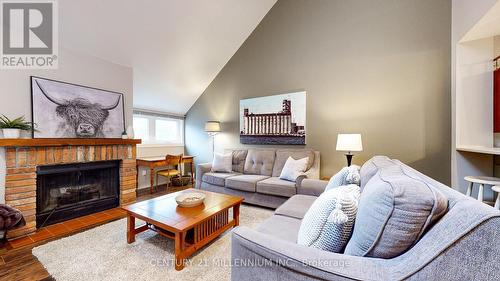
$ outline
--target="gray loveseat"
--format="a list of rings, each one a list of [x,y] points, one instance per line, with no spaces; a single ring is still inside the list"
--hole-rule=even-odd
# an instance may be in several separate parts
[[[367,173],[363,165],[361,173],[361,185],[370,185],[369,179],[379,170],[388,165],[395,164],[400,166],[405,174],[414,179],[419,179],[444,194],[448,200],[448,209],[445,215],[432,225],[420,239],[407,251],[396,257],[387,259],[352,256],[324,251],[296,244],[298,231],[305,213],[314,201],[324,191],[327,181],[304,179],[301,184],[302,190],[309,195],[295,195],[276,210],[274,215],[263,223],[255,230],[242,226],[232,230],[232,280],[441,280],[500,280],[500,212],[486,205],[468,197],[426,176],[398,161],[379,156],[375,171]]]
[[[272,208],[276,208],[282,204],[291,197],[300,193],[300,184],[303,178],[314,179],[319,179],[320,161],[320,156],[319,152],[308,149],[251,149],[247,150],[231,150],[233,160],[232,173],[211,172],[211,163],[201,164],[197,165],[196,178],[196,187],[205,190],[244,197],[246,203],[248,203]],[[286,161],[290,156],[295,159],[299,159],[308,157],[309,161],[305,175],[294,182],[279,179],[280,174]]]

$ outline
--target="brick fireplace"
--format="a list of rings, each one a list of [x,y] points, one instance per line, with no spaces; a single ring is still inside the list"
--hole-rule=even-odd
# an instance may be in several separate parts
[[[0,140],[0,146],[5,147],[6,174],[5,181],[5,203],[22,211],[26,221],[27,226],[8,232],[8,238],[13,238],[32,233],[36,230],[37,174],[37,167],[42,166],[108,161],[119,160],[119,202],[120,206],[134,202],[136,198],[136,184],[137,180],[136,159],[136,144],[140,143],[140,140],[98,139],[94,140],[84,139],[25,139],[21,140]]]

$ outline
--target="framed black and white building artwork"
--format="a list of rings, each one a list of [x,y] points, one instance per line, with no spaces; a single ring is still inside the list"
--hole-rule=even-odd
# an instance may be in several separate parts
[[[306,145],[306,91],[299,92],[276,95],[254,98],[240,100],[240,142],[243,144],[270,144],[293,145]]]
[[[33,138],[120,138],[125,129],[124,112],[124,102],[122,93],[115,92],[68,83],[33,76],[31,77],[32,111],[33,121],[36,125],[36,130],[33,134]]]

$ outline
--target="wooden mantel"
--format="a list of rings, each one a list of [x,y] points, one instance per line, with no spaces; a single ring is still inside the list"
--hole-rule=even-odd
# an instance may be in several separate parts
[[[57,139],[0,139],[0,147],[46,147],[69,146],[90,146],[113,145],[136,145],[141,143],[141,139],[75,139],[68,139],[61,138]]]

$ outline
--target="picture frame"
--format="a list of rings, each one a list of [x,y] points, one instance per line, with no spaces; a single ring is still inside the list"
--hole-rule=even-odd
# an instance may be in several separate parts
[[[240,142],[244,144],[261,145],[265,144],[288,145],[306,145],[306,91],[301,91],[282,94],[252,98],[240,100]]]
[[[41,139],[46,138],[120,138],[125,129],[125,118],[124,97],[123,93],[91,87],[35,76],[30,76],[32,118],[32,122],[36,125],[36,129],[32,133],[32,137]]]

